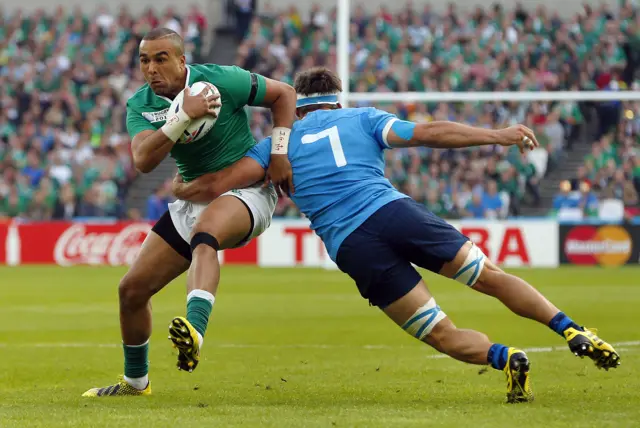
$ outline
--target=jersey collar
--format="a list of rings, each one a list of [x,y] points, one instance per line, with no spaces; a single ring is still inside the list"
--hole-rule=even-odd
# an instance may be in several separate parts
[[[190,86],[190,82],[191,74],[191,70],[190,66],[186,63],[186,68],[187,72],[185,82],[185,88]],[[162,96],[155,94],[152,90],[152,92],[155,96],[164,100],[170,103],[171,105],[172,101],[172,100],[164,96]]]

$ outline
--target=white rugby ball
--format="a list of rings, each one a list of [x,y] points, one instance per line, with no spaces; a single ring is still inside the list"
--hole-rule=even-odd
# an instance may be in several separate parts
[[[182,136],[178,139],[177,143],[182,144],[188,144],[198,140],[205,136],[213,127],[217,120],[217,116],[206,115],[198,119],[192,120],[190,124],[184,131]],[[218,89],[212,83],[206,82],[195,82],[194,84],[180,92],[174,99],[169,109],[168,116],[173,115],[181,108],[185,90],[190,90],[190,94],[194,95],[206,90],[205,95],[208,96],[219,93]],[[216,107],[216,115],[219,114],[221,107]]]

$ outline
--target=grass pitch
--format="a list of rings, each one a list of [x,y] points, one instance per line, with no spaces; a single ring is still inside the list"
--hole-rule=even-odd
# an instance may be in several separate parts
[[[552,270],[523,269],[514,272],[530,281],[579,323],[597,327],[603,338],[618,345],[623,365],[609,372],[596,370],[591,361],[578,359],[569,352],[563,340],[546,328],[516,317],[492,299],[469,290],[457,283],[425,275],[439,304],[458,326],[484,330],[494,341],[531,349],[532,382],[537,401],[523,405],[505,405],[504,374],[444,358],[411,338],[363,300],[348,277],[338,272],[304,269],[223,268],[222,281],[203,349],[203,359],[194,374],[178,372],[166,330],[172,316],[185,314],[184,278],[175,281],[154,299],[154,327],[150,354],[153,397],[80,398],[87,388],[112,384],[123,370],[117,310],[117,282],[125,270],[117,268],[0,267],[0,427],[88,427],[271,426],[275,427],[406,426],[497,427],[640,426],[640,333],[638,329],[640,293],[639,269],[564,268]]]

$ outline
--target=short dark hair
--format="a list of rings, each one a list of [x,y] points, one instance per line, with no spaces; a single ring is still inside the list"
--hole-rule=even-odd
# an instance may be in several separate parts
[[[295,78],[294,87],[297,93],[302,95],[321,94],[325,94],[342,92],[342,83],[339,77],[332,71],[325,67],[315,67],[308,70],[298,73]]]
[[[161,39],[165,38],[169,38],[173,43],[177,49],[179,55],[184,55],[184,40],[178,33],[171,29],[164,27],[159,27],[151,30],[143,37],[142,41],[149,41]]]

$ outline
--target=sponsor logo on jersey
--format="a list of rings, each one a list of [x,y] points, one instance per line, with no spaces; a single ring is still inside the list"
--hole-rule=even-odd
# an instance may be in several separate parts
[[[152,123],[157,122],[161,122],[166,121],[167,116],[168,108],[163,110],[152,112],[142,112],[142,116],[148,121]]]

